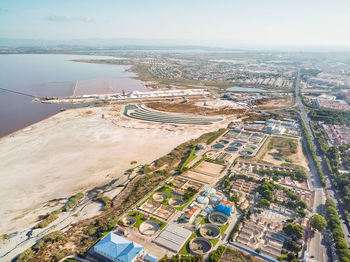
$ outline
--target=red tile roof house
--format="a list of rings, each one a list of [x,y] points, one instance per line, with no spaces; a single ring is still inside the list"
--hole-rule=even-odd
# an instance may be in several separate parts
[[[191,207],[189,211],[186,212],[185,217],[188,221],[189,219],[189,222],[192,222],[196,216],[199,212],[200,211],[199,208],[195,207]]]
[[[175,194],[183,196],[185,192],[183,190],[177,189],[173,189],[173,191]]]

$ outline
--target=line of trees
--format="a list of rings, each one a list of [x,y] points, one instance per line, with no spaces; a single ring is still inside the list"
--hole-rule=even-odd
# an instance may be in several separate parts
[[[325,154],[329,148],[328,143],[328,139],[326,134],[323,130],[322,126],[319,123],[315,122],[311,122],[311,126],[315,137],[317,141],[319,147],[321,151]]]
[[[296,180],[297,181],[302,182],[307,180],[307,174],[303,171],[302,170],[290,171],[271,170],[260,170],[254,169],[253,172],[260,175],[267,175],[271,177],[273,177],[274,180],[279,180],[279,177],[283,176],[283,177],[287,176],[291,177],[292,180]]]
[[[211,144],[212,142],[225,133],[227,129],[223,128],[221,129],[220,129],[211,136],[206,142],[207,145]]]
[[[350,174],[348,173],[339,173],[340,163],[339,161],[340,157],[339,151],[337,147],[332,147],[327,150],[325,157],[326,155],[326,162],[327,168],[329,172],[331,175],[333,183],[337,190],[341,196],[341,202],[346,212],[349,213],[350,211]],[[342,146],[341,145],[340,150],[347,150],[348,146]]]
[[[219,246],[216,251],[211,252],[210,256],[209,257],[209,262],[218,262],[220,259],[226,248],[224,247],[226,246]]]
[[[312,120],[318,121],[322,121],[328,124],[341,124],[350,125],[350,112],[343,112],[331,110],[319,109],[315,109],[310,112],[310,116]]]
[[[326,185],[326,181],[321,167],[316,155],[316,152],[313,146],[313,144],[310,136],[305,125],[305,124],[301,118],[299,118],[302,129],[302,133],[303,131],[306,141],[307,145],[312,156],[314,162],[316,166],[317,172],[320,178],[322,185],[324,186]]]
[[[341,195],[340,201],[342,205],[347,216],[349,216],[350,208],[350,173],[343,173],[339,172],[340,166],[340,159],[342,159],[342,163],[343,165],[347,163],[347,160],[350,161],[350,154],[347,153],[348,148],[350,148],[350,145],[344,145],[337,147],[329,147],[328,142],[326,135],[319,124],[313,122],[312,127],[318,144],[322,152],[324,153],[327,170],[337,191]]]
[[[169,257],[166,255],[162,257],[159,261],[160,262],[166,262],[170,260],[172,262],[196,262],[203,261],[203,255],[181,255],[177,254],[170,257]]]
[[[348,249],[347,243],[344,239],[344,234],[340,224],[340,220],[339,215],[337,211],[335,203],[331,199],[327,199],[326,202],[326,214],[330,228],[331,229],[337,253],[341,262],[350,262],[350,252]]]

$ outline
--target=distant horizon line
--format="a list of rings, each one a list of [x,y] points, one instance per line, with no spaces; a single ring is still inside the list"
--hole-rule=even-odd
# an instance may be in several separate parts
[[[46,46],[55,47],[61,46],[74,47],[106,47],[110,48],[131,47],[135,48],[140,47],[155,47],[163,49],[169,48],[202,49],[229,51],[283,51],[306,52],[346,52],[350,51],[350,45],[320,44],[289,44],[259,44],[243,43],[231,44],[199,43],[202,42],[208,42],[206,41],[200,41],[197,43],[191,43],[192,41],[181,40],[161,39],[126,38],[85,38],[65,40],[22,38],[16,38],[0,37],[0,47],[24,48],[27,47],[42,47]]]

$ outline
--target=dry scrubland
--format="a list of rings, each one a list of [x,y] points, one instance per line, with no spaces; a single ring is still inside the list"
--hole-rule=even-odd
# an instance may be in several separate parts
[[[57,198],[70,196],[75,192],[84,190],[107,183],[114,178],[121,176],[124,171],[132,167],[131,161],[135,161],[139,164],[149,163],[171,151],[174,147],[203,133],[215,130],[228,124],[224,122],[205,127],[197,127],[165,125],[134,121],[120,116],[118,108],[102,107],[69,110],[60,113],[30,127],[0,139],[0,177],[1,181],[0,192],[0,209],[2,213],[0,221],[0,233],[8,233],[25,227],[36,222],[38,215],[42,215],[46,212],[33,212],[33,208],[38,207],[42,203]],[[100,117],[104,114],[105,118]]]
[[[264,261],[260,259],[244,253],[241,251],[239,251],[230,247],[227,247],[220,260],[222,262],[261,262]]]
[[[284,165],[288,165],[296,167],[301,167],[305,169],[305,170],[309,170],[307,158],[304,154],[302,144],[299,139],[289,138],[277,136],[271,136],[265,144],[255,159],[259,159],[265,162],[275,165],[279,166]]]
[[[287,108],[292,106],[294,102],[294,100],[292,97],[288,96],[287,96],[283,98],[265,99],[262,99],[258,100],[258,104],[257,104],[256,108],[260,110],[279,109]]]

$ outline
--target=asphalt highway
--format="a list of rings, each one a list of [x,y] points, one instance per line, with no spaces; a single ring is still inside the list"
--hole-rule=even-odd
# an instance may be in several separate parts
[[[310,120],[301,99],[300,92],[300,73],[299,71],[295,83],[296,102],[299,107],[299,114],[304,123],[311,138],[315,149],[318,160],[320,163],[326,179],[326,187],[323,188],[317,172],[315,164],[307,147],[307,155],[310,163],[311,173],[309,180],[315,192],[315,198],[313,212],[320,214],[325,216],[325,206],[324,206],[327,196],[334,201],[341,219],[341,224],[345,236],[345,240],[350,244],[349,226],[345,219],[345,214],[340,204],[338,195],[330,179],[325,165],[325,161],[323,153],[318,148],[316,139],[311,129]],[[327,230],[321,233],[316,232],[312,237],[307,250],[308,261],[331,261],[335,260],[335,251],[331,233]],[[331,249],[327,251],[327,245]],[[305,140],[304,136],[302,140]]]

